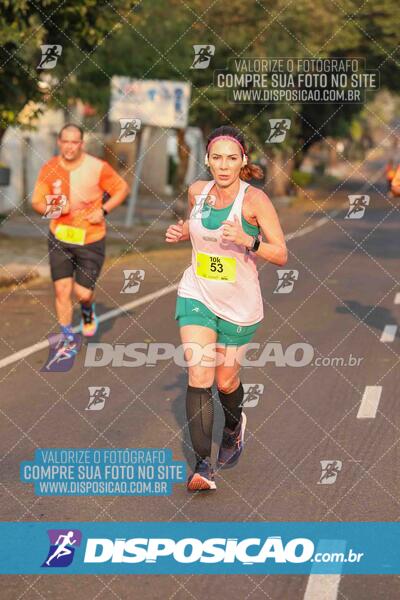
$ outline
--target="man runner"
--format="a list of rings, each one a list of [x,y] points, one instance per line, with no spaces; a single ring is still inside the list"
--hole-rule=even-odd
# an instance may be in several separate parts
[[[61,154],[52,158],[41,168],[32,198],[32,206],[37,213],[51,217],[54,213],[56,218],[49,218],[50,228],[48,242],[51,275],[54,283],[56,312],[61,331],[67,343],[73,340],[72,327],[73,306],[72,299],[73,292],[80,303],[82,312],[81,329],[84,336],[95,336],[98,325],[93,303],[95,285],[105,259],[105,243],[106,229],[105,216],[124,201],[128,193],[128,185],[108,163],[88,154],[83,151],[83,129],[75,124],[66,124],[61,130],[58,136],[58,146]],[[58,202],[61,208],[60,212],[48,211],[48,207]],[[105,191],[110,196],[103,206],[103,195]]]

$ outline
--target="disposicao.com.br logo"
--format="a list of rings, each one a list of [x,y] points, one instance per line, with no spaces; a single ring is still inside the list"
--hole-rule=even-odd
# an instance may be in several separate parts
[[[277,563],[303,563],[309,561],[314,555],[314,544],[309,538],[294,538],[284,544],[280,536],[271,536],[263,540],[259,538],[249,538],[240,540],[235,538],[210,538],[203,540],[191,537],[176,540],[169,538],[134,538],[128,539],[88,538],[84,558],[84,563],[105,563],[110,561],[114,563],[157,563],[168,557],[181,564],[200,563],[240,563],[248,565],[265,562],[269,559]]]
[[[208,527],[202,524],[193,524],[190,531],[182,532],[182,526],[177,525],[172,535],[164,525],[142,524],[126,524],[125,535],[120,536],[113,525],[102,524],[102,534],[96,535],[97,524],[85,524],[86,531],[74,528],[46,530],[51,545],[40,568],[69,567],[68,573],[150,573],[154,574],[171,573],[298,573],[330,573],[367,571],[371,567],[365,564],[369,549],[353,537],[356,546],[361,546],[364,552],[356,552],[350,540],[315,537],[315,531],[309,535],[305,532],[276,534],[258,533],[254,525],[246,535],[241,523],[236,526],[243,531],[225,533],[225,524],[221,524],[208,534],[200,530]],[[262,524],[256,527],[263,529]]]

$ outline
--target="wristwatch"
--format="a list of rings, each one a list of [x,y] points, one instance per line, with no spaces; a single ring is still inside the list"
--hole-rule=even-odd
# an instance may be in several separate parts
[[[104,217],[105,217],[109,214],[107,210],[103,207],[102,208],[102,209]]]
[[[260,240],[258,236],[252,236],[253,238],[253,244],[251,247],[247,248],[248,251],[257,252],[258,249],[260,245]]]

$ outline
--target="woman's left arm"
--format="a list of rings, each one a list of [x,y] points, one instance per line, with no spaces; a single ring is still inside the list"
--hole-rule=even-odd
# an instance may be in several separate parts
[[[252,212],[262,230],[267,242],[261,242],[255,254],[265,260],[277,265],[282,266],[286,264],[288,256],[284,235],[275,209],[271,201],[265,193],[258,189],[251,200],[252,206]],[[235,215],[233,222],[227,220],[223,221],[223,239],[227,241],[232,241],[249,249],[253,244],[253,237],[244,231],[239,220]]]
[[[281,266],[286,264],[288,257],[287,249],[283,232],[275,209],[269,197],[261,190],[257,190],[252,201],[255,216],[267,241],[262,241],[259,246],[256,255],[274,264]],[[248,248],[252,243],[252,236],[248,235],[249,241]]]

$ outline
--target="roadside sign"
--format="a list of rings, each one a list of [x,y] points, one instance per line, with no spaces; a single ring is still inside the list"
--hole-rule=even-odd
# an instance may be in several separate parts
[[[191,90],[191,84],[186,82],[159,80],[141,80],[118,76],[113,76],[111,82],[111,94],[109,119],[114,122],[124,118],[132,118],[139,119],[145,125],[172,128],[186,128],[188,120],[188,114]]]

